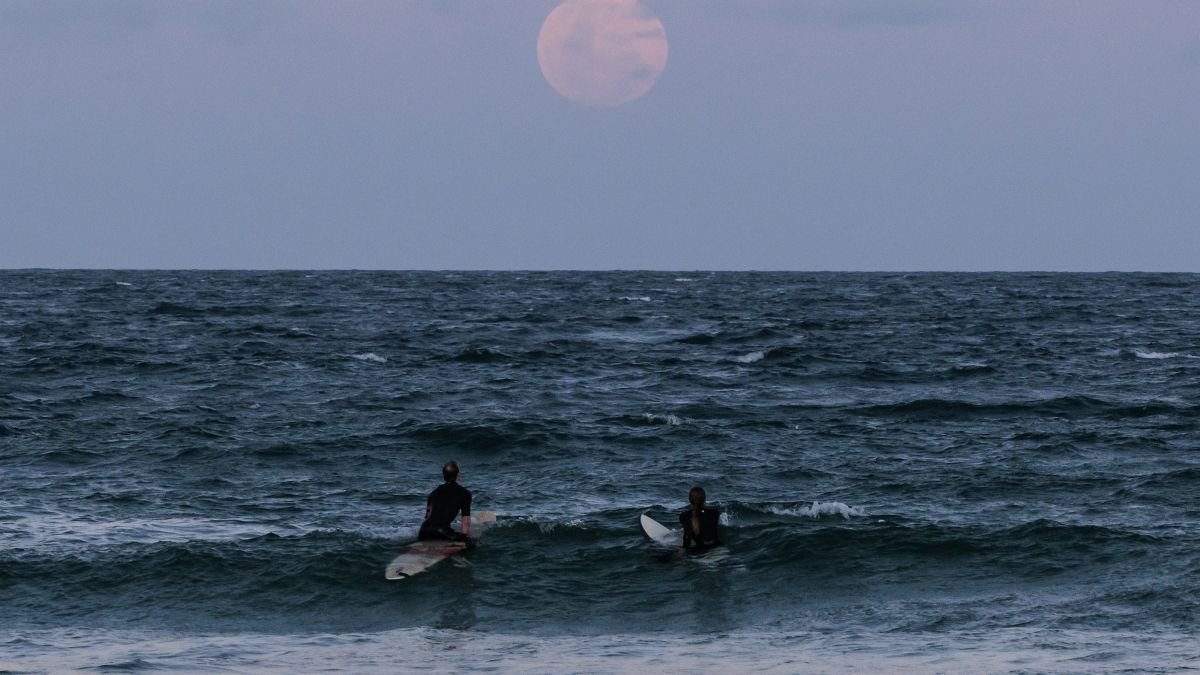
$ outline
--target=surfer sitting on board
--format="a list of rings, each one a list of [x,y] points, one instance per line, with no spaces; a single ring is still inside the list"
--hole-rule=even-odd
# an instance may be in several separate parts
[[[440,540],[465,541],[469,543],[470,523],[471,492],[458,484],[459,466],[453,460],[446,463],[442,469],[444,483],[433,490],[428,496],[425,518],[421,525],[418,536],[418,540]],[[461,510],[462,517],[461,533],[453,530],[450,525]]]
[[[689,492],[688,498],[691,508],[680,513],[680,522],[683,527],[683,549],[687,552],[697,553],[705,551],[720,544],[718,534],[719,510],[705,507],[706,493],[702,487],[693,487]]]

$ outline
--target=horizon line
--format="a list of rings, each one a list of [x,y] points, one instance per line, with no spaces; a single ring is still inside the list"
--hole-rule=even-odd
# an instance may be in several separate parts
[[[0,272],[384,272],[407,273],[620,273],[705,274],[755,273],[768,274],[1150,274],[1198,275],[1200,271],[1123,269],[1066,270],[1038,269],[781,269],[754,268],[726,269],[613,268],[394,268],[372,267],[323,267],[301,268],[269,267],[7,267],[0,267]]]

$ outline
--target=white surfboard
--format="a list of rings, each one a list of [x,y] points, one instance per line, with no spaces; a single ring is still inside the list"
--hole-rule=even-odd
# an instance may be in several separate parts
[[[681,533],[670,529],[646,515],[642,514],[640,518],[641,525],[646,534],[657,543],[664,546],[677,546],[682,539]]]
[[[680,530],[671,530],[643,513],[640,518],[641,525],[646,534],[659,545],[674,549],[681,546],[682,534]],[[686,556],[689,560],[693,560],[702,565],[712,565],[725,561],[730,555],[726,547],[722,546],[715,549],[711,549],[699,555],[690,555]]]
[[[385,569],[385,578],[389,580],[405,579],[426,570],[441,561],[464,550],[466,546],[465,542],[457,542],[441,540],[416,541],[390,562]],[[487,528],[496,522],[496,513],[489,511],[480,511],[472,515],[472,537],[479,538]]]

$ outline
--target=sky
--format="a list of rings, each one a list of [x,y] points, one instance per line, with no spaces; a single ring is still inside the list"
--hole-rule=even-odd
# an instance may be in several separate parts
[[[537,61],[537,38],[556,0],[0,0],[0,268],[898,270],[1200,271],[1200,2],[1190,0],[641,0],[646,10],[660,19],[670,43],[667,65],[649,93],[623,106],[590,107],[565,99],[547,84]]]

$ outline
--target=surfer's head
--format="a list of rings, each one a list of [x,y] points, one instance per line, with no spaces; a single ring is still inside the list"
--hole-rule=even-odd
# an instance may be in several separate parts
[[[705,490],[701,487],[697,486],[690,489],[688,500],[691,505],[696,508],[703,508],[706,500],[706,495]]]
[[[459,467],[456,461],[452,460],[443,465],[442,472],[443,477],[446,482],[453,482],[457,480],[459,473]]]

